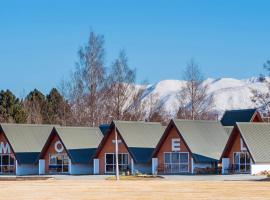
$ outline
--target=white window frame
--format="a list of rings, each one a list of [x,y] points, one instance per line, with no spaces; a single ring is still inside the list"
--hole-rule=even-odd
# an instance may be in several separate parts
[[[234,166],[237,165],[239,166],[239,169],[236,169],[236,171],[242,173],[240,172],[247,173],[251,171],[251,157],[249,153],[247,152],[233,152],[233,164]],[[243,164],[240,163],[240,154],[245,154],[245,163]],[[235,154],[239,154],[239,159],[237,163],[236,164],[235,158]],[[248,164],[246,161],[247,154],[248,156],[249,154],[250,163]],[[243,165],[245,166],[245,170],[243,171],[240,170]],[[249,169],[248,171],[247,169],[247,165],[249,165]]]
[[[189,152],[165,152],[163,153],[164,165],[164,173],[168,173],[169,172],[165,171],[166,167],[166,166],[170,166],[170,171],[169,173],[188,173],[190,172],[190,165]],[[179,163],[172,163],[172,154],[174,153],[178,153],[179,155]],[[181,154],[186,154],[188,155],[187,162],[183,163],[181,163]],[[179,165],[179,170],[178,172],[172,172],[172,166],[174,165]],[[168,163],[165,162],[165,154],[170,154],[170,162]],[[188,167],[186,171],[180,171],[181,168],[180,167],[182,165],[188,165]]]
[[[61,156],[62,158],[62,165],[61,163],[62,167],[61,165],[62,169],[61,172],[50,172],[50,171],[49,169],[49,173],[69,173],[69,164],[70,162],[69,157],[67,153],[56,153],[52,154],[49,154],[49,161],[48,165],[51,166],[57,166],[61,164],[51,164],[51,156]],[[66,164],[64,164],[64,159],[65,155],[68,159],[68,163]],[[64,166],[67,166],[67,170],[68,168],[67,172],[64,172]]]
[[[104,163],[105,173],[112,174],[110,173],[115,173],[115,167],[116,163],[114,163],[115,157],[115,153],[105,153],[104,158],[105,163],[104,161]],[[118,153],[118,158],[120,154],[121,155],[127,155],[127,164],[119,163],[118,166],[119,164],[119,169],[123,164],[123,166],[127,165],[128,166],[130,165],[129,158],[129,154],[127,153]],[[107,160],[106,156],[108,155],[113,155],[113,164],[107,164]],[[109,165],[113,166],[113,171],[107,171],[107,170],[106,166]],[[123,162],[123,159],[122,160]]]
[[[16,163],[15,155],[11,153],[2,153],[4,154],[0,154],[1,164],[0,162],[0,167],[1,169],[0,174],[14,174],[15,172],[15,164],[16,166],[15,161]],[[3,156],[8,156],[8,165],[3,165]],[[7,173],[3,173],[3,167],[8,167],[9,171],[10,171],[12,172]],[[13,157],[14,162],[12,166],[12,164],[10,164],[11,159],[9,158]],[[13,168],[12,171],[11,170],[11,168]]]

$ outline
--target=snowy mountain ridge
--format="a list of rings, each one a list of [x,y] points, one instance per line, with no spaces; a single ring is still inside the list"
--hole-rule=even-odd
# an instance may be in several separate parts
[[[221,78],[216,79],[210,78],[206,79],[202,84],[208,84],[209,87],[208,92],[209,95],[213,95],[214,99],[214,110],[221,116],[225,110],[235,109],[239,109],[254,108],[255,104],[250,100],[253,95],[251,91],[252,89],[256,89],[262,92],[268,92],[267,82],[262,82],[256,77],[252,77],[248,79]],[[145,86],[144,95],[142,101],[148,101],[153,95],[157,99],[157,103],[163,104],[165,109],[171,116],[175,115],[178,109],[179,105],[179,94],[186,82],[182,80],[163,80],[155,84]]]

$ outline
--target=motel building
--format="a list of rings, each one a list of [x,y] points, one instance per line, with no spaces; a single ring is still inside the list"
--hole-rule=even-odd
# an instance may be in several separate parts
[[[119,169],[120,173],[128,173],[132,174],[141,173],[152,174],[152,166],[151,162],[152,154],[165,129],[160,123],[149,122],[121,121],[113,121],[110,125],[97,150],[96,155],[94,161],[94,174],[114,174],[116,169],[116,158],[115,154],[116,150],[116,141],[118,145],[118,157]]]
[[[260,114],[257,110],[258,109],[243,109],[241,110],[229,110],[225,111],[225,112],[221,119],[221,123],[224,127],[225,131],[230,135],[233,129],[236,124],[236,122],[263,122],[263,120]]]
[[[222,162],[222,173],[224,174],[241,173],[245,173],[254,175],[259,174],[264,171],[270,171],[270,146],[269,148],[270,141],[270,123],[250,123],[238,122],[235,126],[231,134],[225,147],[221,158]]]
[[[73,175],[80,174],[93,174],[93,157],[101,140],[102,140],[103,136],[99,128],[79,127],[55,127],[51,132],[51,133],[39,157],[39,174],[69,174]]]
[[[27,175],[38,174],[38,167],[39,169],[38,161],[38,157],[50,133],[54,126],[49,125],[45,125],[13,124],[0,124],[0,174],[5,175]]]
[[[200,174],[217,173],[217,169],[219,160],[229,135],[227,134],[219,121],[201,121],[179,120],[175,119],[171,120],[159,142],[153,154],[152,163],[152,174]]]

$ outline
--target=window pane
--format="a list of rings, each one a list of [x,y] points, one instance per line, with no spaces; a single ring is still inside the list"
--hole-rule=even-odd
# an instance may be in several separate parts
[[[10,165],[14,165],[15,161],[14,157],[11,155],[10,158]]]
[[[68,172],[68,165],[63,165],[63,172]]]
[[[246,167],[246,171],[250,171],[250,164],[247,164]]]
[[[246,160],[245,156],[245,153],[241,153],[240,156],[240,164],[245,164],[245,158]]]
[[[62,159],[62,155],[57,155],[56,158],[56,162],[58,165],[62,165],[63,160]]]
[[[181,153],[180,156],[180,163],[188,163],[188,153]]]
[[[118,163],[121,164],[122,164],[123,160],[123,154],[118,154]]]
[[[239,164],[239,160],[240,158],[239,153],[234,153],[234,164]]]
[[[180,172],[188,172],[188,164],[180,164]]]
[[[250,164],[250,156],[247,152],[246,154],[246,163],[249,164]]]
[[[169,164],[165,164],[164,167],[164,172],[167,173],[171,173],[171,165]]]
[[[179,153],[172,153],[172,163],[179,163]]]
[[[170,157],[170,153],[165,153],[165,160],[164,158],[165,162],[166,163],[171,163]]]
[[[179,167],[179,163],[177,164],[171,164],[172,172],[173,173],[179,173],[179,169],[180,171]]]
[[[9,155],[3,155],[2,158],[2,165],[9,165]]]
[[[128,162],[128,154],[123,154],[123,164],[126,164],[127,166]]]
[[[114,154],[106,154],[106,164],[113,164],[114,158]]]
[[[56,157],[54,155],[50,155],[50,159],[49,163],[52,164],[56,164]]]
[[[106,171],[107,173],[114,172],[114,166],[112,165],[106,165]]]

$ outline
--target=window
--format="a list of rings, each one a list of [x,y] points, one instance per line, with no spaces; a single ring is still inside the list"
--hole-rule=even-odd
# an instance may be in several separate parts
[[[3,174],[11,174],[15,173],[15,158],[13,154],[0,154],[0,173]]]
[[[105,156],[105,173],[115,173],[116,165],[115,153],[106,153]],[[119,155],[118,153],[118,158],[119,170],[120,172],[127,171],[129,168],[129,161],[128,154],[126,153],[120,153]]]
[[[249,153],[247,152],[234,152],[234,158],[233,156],[234,160],[232,161],[234,161],[233,165],[236,172],[245,173],[251,172],[250,171],[250,162],[251,162]]]
[[[165,152],[164,155],[164,172],[167,173],[184,173],[189,171],[189,153],[185,152]]]
[[[50,154],[49,157],[49,172],[52,173],[67,173],[69,170],[69,158],[67,154]]]
[[[242,151],[246,151],[247,149],[247,148],[242,138],[240,138],[241,150]]]

